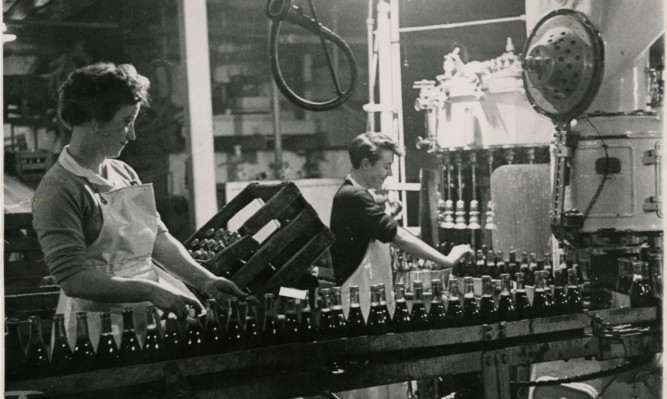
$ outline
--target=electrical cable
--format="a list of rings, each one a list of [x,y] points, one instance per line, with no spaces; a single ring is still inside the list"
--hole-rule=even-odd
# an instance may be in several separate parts
[[[653,360],[653,355],[649,356],[643,356],[615,366],[599,371],[586,374],[575,375],[552,380],[532,381],[510,381],[510,384],[516,386],[543,386],[558,385],[568,383],[586,381],[599,378],[622,373],[641,366],[648,363]]]
[[[590,120],[588,116],[584,116],[584,117],[598,135],[602,143],[602,147],[605,153],[605,169],[601,180],[597,188],[596,192],[589,203],[585,211],[583,217],[584,222],[590,213],[593,207],[597,201],[608,178],[609,166],[609,157],[607,149],[608,147],[604,141],[600,133],[594,125]]]

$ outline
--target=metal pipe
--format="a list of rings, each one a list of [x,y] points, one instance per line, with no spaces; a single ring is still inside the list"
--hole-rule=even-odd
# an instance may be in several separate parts
[[[392,93],[393,91],[392,105],[393,109],[392,128],[396,133],[399,143],[405,147],[403,120],[402,83],[401,70],[400,33],[399,6],[399,0],[391,0],[390,5],[390,21],[391,65]],[[399,182],[406,182],[405,157],[399,157],[398,162],[398,178]],[[408,212],[407,195],[406,191],[401,191],[401,198],[404,204],[404,210],[406,216]],[[407,217],[402,219],[404,227],[407,227],[408,223]]]
[[[526,21],[526,15],[520,15],[520,16],[473,21],[445,24],[430,25],[426,26],[408,27],[400,28],[398,32],[402,33],[435,30],[444,29],[448,29],[471,26],[483,25],[488,24],[509,22],[518,21]]]
[[[373,55],[374,51],[373,28],[374,24],[373,15],[373,6],[374,0],[368,0],[368,18],[366,19],[367,33],[367,40],[368,46],[367,50],[368,60],[368,74],[369,78],[368,85],[368,104],[374,104],[374,91],[375,75],[370,71],[374,71]],[[367,132],[375,132],[375,111],[369,110],[367,114]]]

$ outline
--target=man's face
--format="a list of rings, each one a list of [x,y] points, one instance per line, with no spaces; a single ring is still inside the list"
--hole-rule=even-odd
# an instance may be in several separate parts
[[[361,171],[363,174],[365,182],[367,186],[366,188],[370,188],[378,190],[382,189],[383,183],[387,177],[392,175],[391,165],[393,164],[394,158],[393,152],[389,150],[381,150],[380,157],[375,164],[371,164],[368,159],[364,158],[361,163]]]

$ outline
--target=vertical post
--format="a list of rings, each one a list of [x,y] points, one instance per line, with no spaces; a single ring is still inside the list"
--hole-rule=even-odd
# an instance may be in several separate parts
[[[283,157],[282,136],[280,114],[279,92],[276,83],[272,79],[272,107],[274,134],[274,170],[276,175],[275,178],[280,179],[284,179]]]
[[[206,0],[179,0],[178,5],[181,54],[184,66],[186,81],[185,121],[186,139],[186,150],[189,154],[187,172],[187,177],[191,207],[191,217],[195,226],[201,226],[217,212],[213,135],[208,32],[207,23]]]

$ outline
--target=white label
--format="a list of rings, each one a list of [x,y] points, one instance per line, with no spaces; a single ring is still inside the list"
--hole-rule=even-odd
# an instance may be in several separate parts
[[[281,287],[279,292],[279,296],[287,297],[296,299],[303,300],[305,299],[308,292],[307,290],[300,290],[292,288],[285,287]]]

